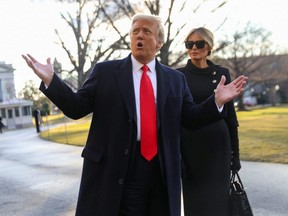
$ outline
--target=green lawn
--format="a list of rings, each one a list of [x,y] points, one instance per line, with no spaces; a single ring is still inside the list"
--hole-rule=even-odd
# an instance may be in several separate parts
[[[273,162],[280,163],[288,163],[288,107],[272,107],[266,108],[258,109],[246,112],[237,112],[239,122],[240,126],[239,129],[240,151],[240,156],[242,160],[259,161]]]
[[[47,119],[45,125],[49,122],[49,130],[45,130],[40,134],[41,138],[53,141],[54,142],[73,145],[84,146],[85,143],[88,135],[88,131],[90,126],[91,116],[88,116],[79,120],[72,120],[68,118],[63,116],[63,114],[59,114],[55,116],[48,116],[48,120]],[[55,127],[51,127],[55,121],[58,126]]]
[[[288,106],[283,107],[273,107],[254,109],[255,110],[237,112],[239,123],[240,157],[242,160],[271,162],[288,164]],[[45,139],[51,140],[55,142],[67,144],[83,146],[85,144],[90,124],[91,117],[89,116],[77,121],[71,120],[62,116],[64,115],[59,115],[55,116],[48,116],[48,121],[50,125],[52,122],[61,123],[60,126],[53,128],[49,125],[50,129],[42,132],[40,136]]]

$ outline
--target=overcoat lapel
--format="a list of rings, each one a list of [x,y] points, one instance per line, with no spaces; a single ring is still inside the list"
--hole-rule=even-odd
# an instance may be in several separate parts
[[[115,76],[124,101],[130,118],[135,124],[137,120],[136,113],[136,108],[134,88],[132,72],[132,66],[131,57],[130,55],[126,58],[122,60],[115,71]],[[168,94],[171,87],[171,77],[167,73],[164,68],[157,60],[156,62],[157,84],[157,119],[158,117],[157,123],[159,128],[161,120],[161,114],[164,110],[165,103],[167,99]]]
[[[119,91],[120,91],[125,104],[128,112],[129,118],[129,119],[134,121],[135,124],[137,119],[136,114],[136,108],[134,88],[132,72],[132,66],[130,54],[128,57],[122,60],[115,71],[115,75],[117,82],[119,86]]]
[[[163,135],[161,132],[161,124],[163,120],[164,110],[165,105],[167,100],[168,94],[171,87],[171,78],[165,69],[161,65],[157,60],[156,63],[157,83],[157,127],[159,131],[158,130],[158,135],[162,136],[158,138],[159,144],[158,146],[160,151],[164,153],[165,155],[165,143]],[[165,172],[166,174],[164,165],[165,164],[163,154],[159,154],[160,164],[163,180],[166,184]]]
[[[157,120],[158,127],[159,129],[161,120],[161,115],[164,111],[164,107],[166,102],[169,91],[169,90],[171,87],[171,78],[169,75],[161,65],[158,61],[156,61],[156,65],[157,81],[157,114],[158,122]]]

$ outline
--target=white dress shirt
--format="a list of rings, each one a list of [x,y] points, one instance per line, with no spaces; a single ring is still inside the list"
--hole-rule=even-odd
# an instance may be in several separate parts
[[[139,62],[131,55],[132,65],[133,78],[135,97],[136,106],[137,124],[137,141],[141,141],[140,132],[140,84],[141,78],[143,73],[141,67],[144,65]],[[157,108],[157,78],[155,64],[156,66],[156,60],[154,59],[146,65],[150,68],[147,74],[151,80],[154,92],[155,102]],[[221,113],[223,109],[224,106],[218,107],[218,106],[215,100],[215,104],[218,109],[219,113]]]
[[[139,62],[131,55],[132,65],[133,80],[134,84],[135,100],[136,104],[137,122],[137,140],[139,141],[141,140],[140,133],[140,83],[142,75],[142,72],[143,74],[141,67],[144,65]],[[155,100],[155,104],[157,104],[157,82],[156,69],[155,67],[156,63],[155,58],[154,60],[148,63],[147,65],[149,68],[149,72],[148,70],[147,74],[151,81],[153,87]]]

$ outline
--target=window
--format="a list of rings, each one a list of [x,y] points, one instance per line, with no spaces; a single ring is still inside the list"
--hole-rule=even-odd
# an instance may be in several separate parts
[[[1,116],[4,118],[6,118],[6,112],[4,108],[2,108],[1,111]]]
[[[26,106],[22,107],[22,112],[23,116],[26,116],[31,115],[31,111],[30,106]]]
[[[8,112],[8,118],[13,118],[13,110],[9,109]]]
[[[3,102],[3,94],[2,89],[1,78],[0,80],[0,102]],[[2,117],[3,117],[3,116],[2,115]]]
[[[18,117],[20,116],[19,109],[17,106],[15,109],[15,116]]]

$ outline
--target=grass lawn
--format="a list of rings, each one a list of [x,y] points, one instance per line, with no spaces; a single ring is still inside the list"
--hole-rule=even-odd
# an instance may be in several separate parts
[[[52,115],[47,117],[45,126],[46,130],[45,128],[42,133],[41,131],[40,137],[44,139],[59,143],[74,145],[80,146],[84,146],[88,135],[88,131],[90,126],[91,116],[87,116],[79,120],[73,120],[63,116],[63,114],[57,114],[56,116]],[[48,123],[49,126],[47,126],[47,121]],[[56,126],[52,125],[56,124]]]
[[[283,107],[271,107],[255,109],[248,111],[241,111],[237,112],[239,123],[240,156],[241,160],[257,161],[281,163],[285,163],[288,164],[288,106]],[[60,143],[83,146],[85,144],[90,124],[91,116],[88,116],[80,120],[74,121],[60,115],[48,116],[46,120],[46,124],[59,123],[58,127],[47,126],[45,131],[41,132],[40,136],[45,139]]]
[[[240,158],[244,160],[256,161],[260,161],[282,163],[288,163],[288,107],[271,107],[267,108],[256,109],[246,112],[237,112],[237,114],[240,126],[239,129],[240,151]]]

